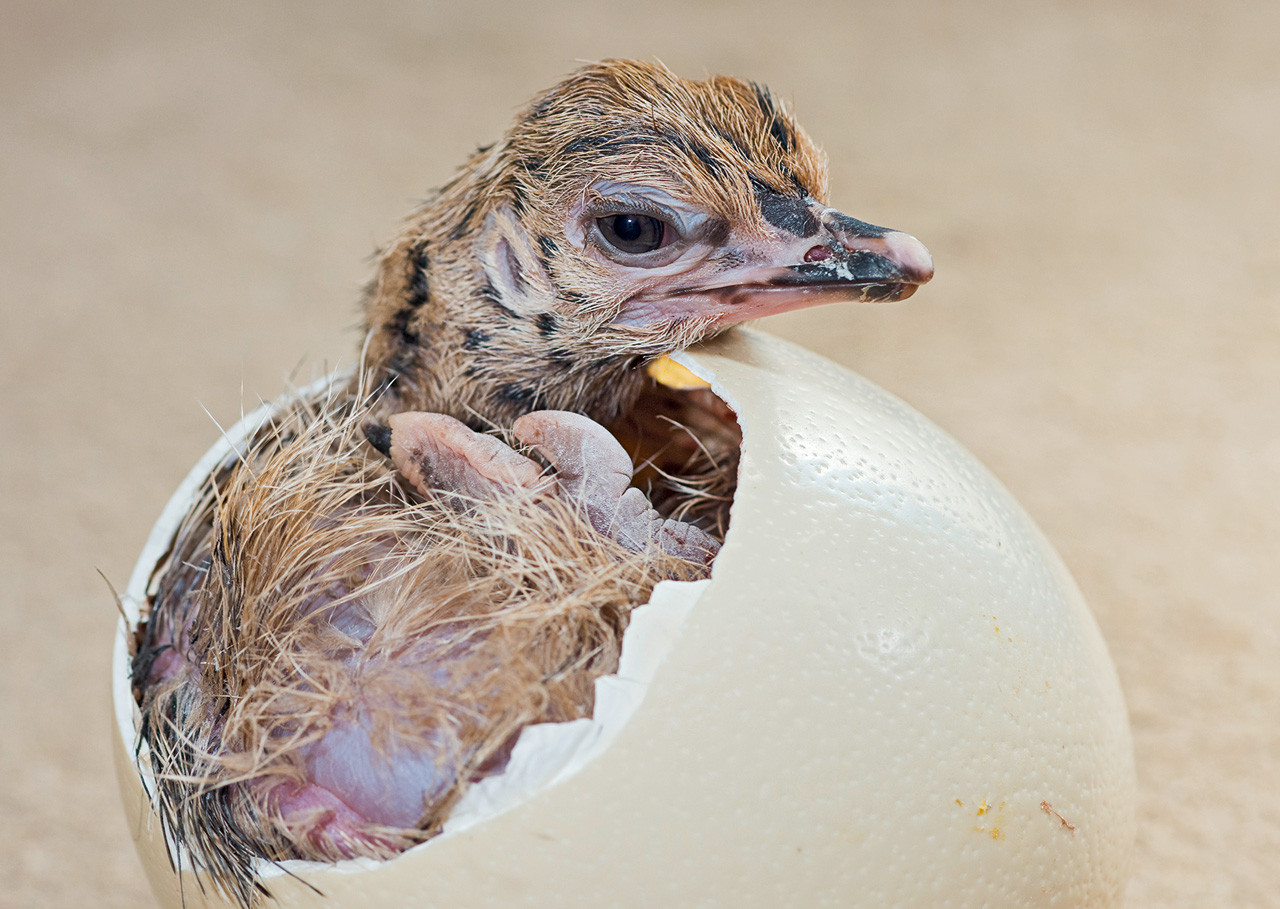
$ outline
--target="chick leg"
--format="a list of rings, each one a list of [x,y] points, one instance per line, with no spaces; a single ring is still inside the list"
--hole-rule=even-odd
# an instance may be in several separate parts
[[[404,476],[425,495],[443,490],[476,500],[491,499],[501,488],[520,487],[534,493],[556,494],[581,505],[594,529],[637,553],[653,545],[667,554],[708,565],[720,547],[718,542],[699,528],[680,521],[665,519],[652,507],[642,491],[629,486],[634,467],[624,448],[604,427],[586,417],[563,411],[539,411],[520,418],[512,427],[517,439],[539,450],[557,470],[553,478],[545,475],[534,462],[493,437],[475,432],[449,416],[425,413],[401,413],[390,417],[390,457]]]

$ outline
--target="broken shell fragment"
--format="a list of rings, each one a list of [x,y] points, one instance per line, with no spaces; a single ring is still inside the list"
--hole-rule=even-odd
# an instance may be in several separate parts
[[[525,729],[506,771],[472,787],[439,836],[389,861],[262,864],[262,881],[281,907],[508,906],[814,905],[1117,906],[1121,901],[1134,835],[1135,786],[1127,716],[1115,672],[1095,622],[1058,557],[1007,491],[958,444],[898,400],[829,361],[758,332],[737,331],[673,360],[710,385],[735,410],[745,437],[730,530],[708,582],[664,582],[632,617],[618,674],[599,680],[593,719]],[[229,906],[181,861],[176,874],[135,758],[137,711],[130,692],[126,625],[121,627],[114,663],[117,768],[131,828],[153,889],[164,906]],[[149,578],[200,482],[258,422],[251,415],[200,463],[159,520],[125,595],[126,624],[136,623]]]

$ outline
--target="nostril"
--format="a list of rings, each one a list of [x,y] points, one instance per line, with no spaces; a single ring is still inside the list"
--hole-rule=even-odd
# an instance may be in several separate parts
[[[832,255],[831,251],[827,246],[817,245],[807,251],[804,257],[804,261],[810,263],[822,261],[829,259]]]

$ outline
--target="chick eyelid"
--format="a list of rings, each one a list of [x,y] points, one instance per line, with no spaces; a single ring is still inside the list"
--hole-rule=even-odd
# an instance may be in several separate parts
[[[674,213],[643,198],[629,197],[598,197],[590,201],[584,212],[585,217],[595,220],[616,215],[634,215],[650,217],[660,221],[672,228],[679,236],[684,234],[679,221]]]

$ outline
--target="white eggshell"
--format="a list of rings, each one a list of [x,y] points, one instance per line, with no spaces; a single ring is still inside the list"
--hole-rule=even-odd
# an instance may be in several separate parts
[[[1008,492],[964,449],[910,408],[854,374],[814,354],[757,332],[739,331],[679,359],[711,384],[737,411],[746,436],[732,526],[709,583],[659,587],[666,622],[646,640],[631,640],[616,687],[637,695],[593,746],[522,794],[390,862],[289,863],[292,877],[273,870],[266,880],[282,907],[340,907],[865,906],[1114,906],[1120,903],[1133,843],[1135,794],[1131,741],[1118,680],[1094,620],[1058,557]],[[161,904],[181,906],[179,885],[132,759],[135,723],[122,628],[115,664],[118,772],[140,854]],[[137,603],[194,486],[228,450],[225,443],[200,463],[163,517],[135,572],[126,602]],[[185,872],[186,906],[226,906]]]

